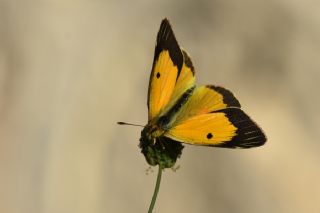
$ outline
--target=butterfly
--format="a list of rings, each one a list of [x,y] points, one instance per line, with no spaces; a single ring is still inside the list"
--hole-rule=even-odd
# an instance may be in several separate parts
[[[141,132],[140,147],[148,163],[153,166],[158,165],[164,168],[168,168],[173,167],[177,159],[181,154],[183,148],[183,144],[230,148],[249,148],[263,145],[266,141],[266,136],[258,125],[241,109],[241,105],[232,92],[222,87],[213,85],[195,86],[195,70],[191,59],[185,50],[180,47],[176,39],[168,19],[163,19],[157,37],[152,68],[149,83],[147,106],[148,106],[148,123]]]

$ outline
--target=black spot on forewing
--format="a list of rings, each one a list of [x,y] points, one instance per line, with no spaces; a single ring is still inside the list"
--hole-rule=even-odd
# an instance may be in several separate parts
[[[222,87],[210,85],[205,86],[217,92],[223,96],[223,101],[227,106],[228,107],[235,107],[240,108],[241,106],[239,102],[235,97],[232,92]]]
[[[161,78],[160,77],[160,75],[159,71],[156,75],[157,79]]]
[[[237,128],[236,134],[237,135],[233,137],[231,141],[227,141],[221,144],[215,146],[227,148],[249,148],[258,146],[262,146],[266,141],[267,140],[265,135],[260,127],[244,112],[241,109],[237,108],[227,108],[216,112],[220,112],[226,113],[225,114],[231,123]]]
[[[207,135],[207,139],[211,139],[213,137],[212,133],[208,133]]]

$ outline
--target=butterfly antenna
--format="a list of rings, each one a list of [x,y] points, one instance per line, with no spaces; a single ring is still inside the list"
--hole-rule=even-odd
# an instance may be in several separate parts
[[[127,125],[136,126],[145,127],[145,126],[137,124],[133,124],[124,122],[117,122],[117,124],[122,125]]]

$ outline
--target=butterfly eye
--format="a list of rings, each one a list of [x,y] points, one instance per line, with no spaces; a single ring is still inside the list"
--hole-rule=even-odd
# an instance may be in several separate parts
[[[156,76],[159,80],[160,77],[160,73],[158,72]]]
[[[208,133],[207,136],[208,139],[211,139],[213,137],[212,133]]]

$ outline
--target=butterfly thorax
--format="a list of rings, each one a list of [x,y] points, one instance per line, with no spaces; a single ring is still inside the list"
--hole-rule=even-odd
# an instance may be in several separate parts
[[[164,168],[169,168],[173,167],[177,159],[181,154],[183,148],[182,144],[164,136],[165,130],[158,125],[150,122],[146,127],[142,130],[141,135],[139,147],[141,148],[141,151],[144,155],[148,163],[153,166],[158,165]]]

